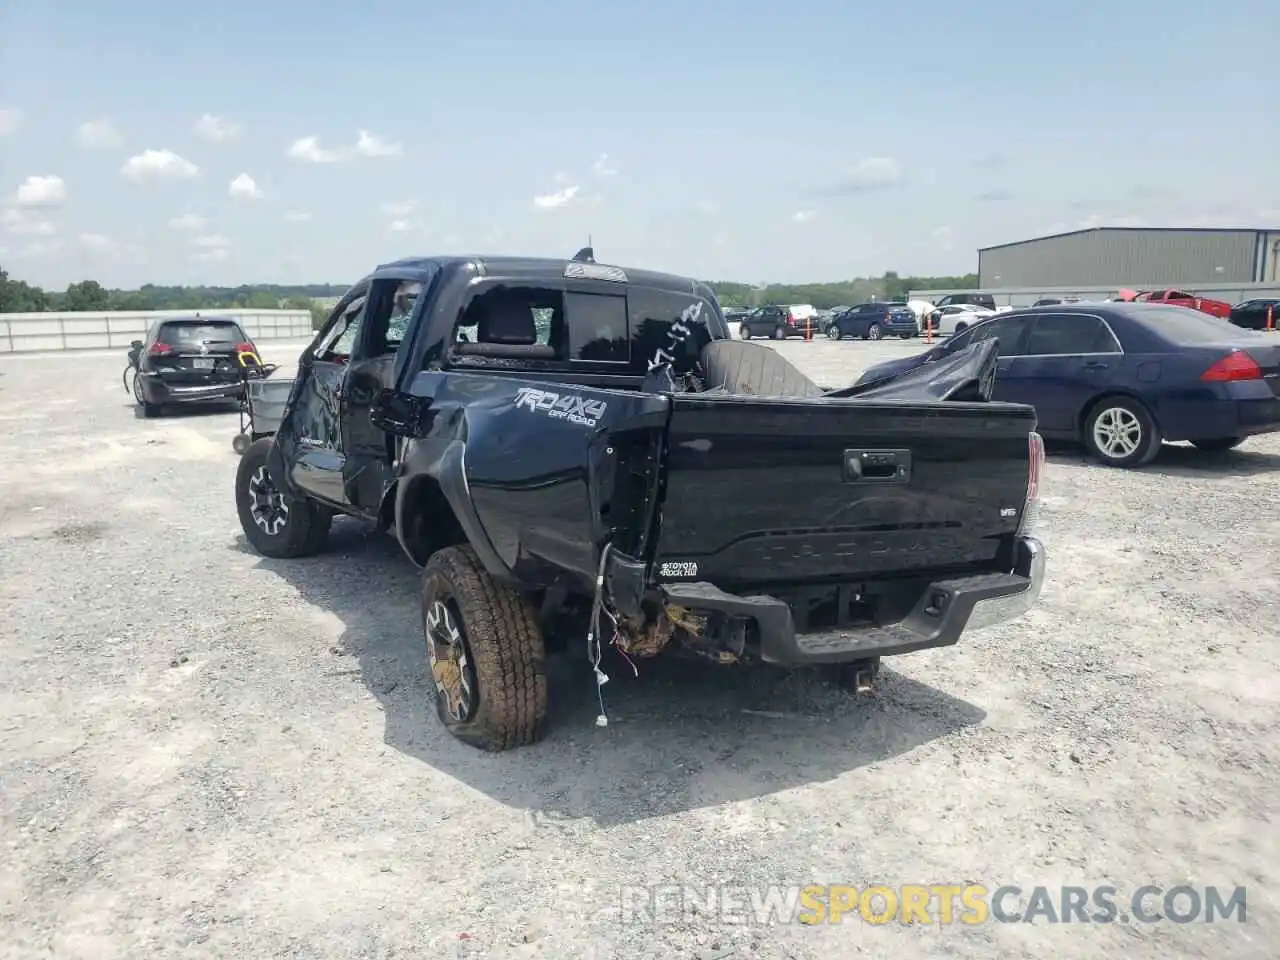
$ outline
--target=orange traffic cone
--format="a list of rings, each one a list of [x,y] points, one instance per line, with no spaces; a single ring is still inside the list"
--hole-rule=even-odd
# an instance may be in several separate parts
[[[1269,332],[1275,330],[1273,311],[1274,313],[1274,304],[1269,304],[1267,309],[1266,328]]]

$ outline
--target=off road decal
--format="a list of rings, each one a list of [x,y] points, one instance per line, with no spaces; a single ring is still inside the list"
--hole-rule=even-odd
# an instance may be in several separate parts
[[[704,304],[703,300],[697,300],[688,306],[682,313],[677,321],[673,323],[669,331],[667,344],[656,351],[648,366],[648,372],[653,373],[673,364],[678,350],[694,333],[689,324],[700,322]]]
[[[603,401],[591,399],[578,394],[568,394],[527,387],[521,387],[514,402],[516,408],[545,414],[552,419],[561,419],[575,424],[594,428],[607,411],[607,404]]]

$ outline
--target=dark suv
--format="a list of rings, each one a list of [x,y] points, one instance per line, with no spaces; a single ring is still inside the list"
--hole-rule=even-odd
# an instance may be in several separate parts
[[[754,336],[766,336],[775,339],[784,339],[792,337],[801,337],[810,338],[819,330],[816,312],[808,316],[794,316],[790,307],[774,305],[765,305],[757,308],[740,320],[740,336],[744,339],[750,339]]]
[[[919,335],[919,324],[913,311],[904,302],[888,301],[874,301],[852,307],[828,321],[826,332],[829,338],[837,340],[847,337],[876,340],[887,334],[895,334],[905,340]]]
[[[190,316],[162,319],[153,326],[144,341],[133,341],[131,361],[136,358],[136,375],[133,381],[133,394],[145,417],[155,417],[168,406],[240,399],[244,388],[242,372],[246,356],[257,362],[257,348],[237,322],[230,318]]]

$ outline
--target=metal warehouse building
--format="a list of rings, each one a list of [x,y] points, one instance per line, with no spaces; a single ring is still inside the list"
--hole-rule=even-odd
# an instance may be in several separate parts
[[[1193,284],[1227,284],[1280,281],[1280,229],[1204,229],[1110,228],[1104,226],[979,249],[979,283],[983,289],[1030,287],[1175,286]]]

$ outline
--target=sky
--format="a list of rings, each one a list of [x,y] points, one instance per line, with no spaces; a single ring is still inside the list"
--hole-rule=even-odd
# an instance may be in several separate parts
[[[947,275],[976,271],[977,247],[1096,225],[1280,227],[1280,85],[1275,74],[1280,5],[1273,0],[1072,2],[900,0],[883,6],[815,0],[714,4],[695,1],[491,3],[180,0],[10,0],[0,6],[0,264],[14,277],[55,289],[90,277],[106,285],[352,282],[381,262],[410,255],[508,253],[568,257],[591,237],[601,262],[751,283],[830,281],[884,273]]]

